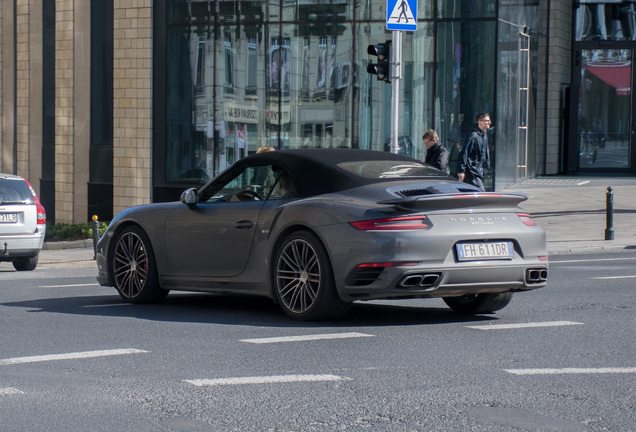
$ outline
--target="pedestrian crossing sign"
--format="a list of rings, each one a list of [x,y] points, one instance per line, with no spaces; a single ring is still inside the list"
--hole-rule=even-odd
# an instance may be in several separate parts
[[[387,0],[387,7],[386,28],[389,30],[396,30],[415,31],[417,26],[417,0]]]

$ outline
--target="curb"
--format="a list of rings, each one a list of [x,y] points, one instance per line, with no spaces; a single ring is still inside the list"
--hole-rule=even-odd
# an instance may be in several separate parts
[[[67,241],[62,241],[44,242],[42,250],[62,250],[66,249],[89,248],[93,248],[93,239],[83,239],[85,240]]]

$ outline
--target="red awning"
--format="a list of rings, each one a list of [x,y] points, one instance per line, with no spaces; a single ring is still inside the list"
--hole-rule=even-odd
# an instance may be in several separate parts
[[[596,63],[587,65],[586,69],[609,85],[615,88],[617,95],[629,95],[631,91],[631,62],[623,62],[619,63]]]

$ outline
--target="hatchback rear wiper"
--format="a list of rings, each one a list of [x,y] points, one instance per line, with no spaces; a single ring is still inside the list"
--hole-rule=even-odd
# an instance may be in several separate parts
[[[26,200],[22,200],[24,201],[0,201],[0,205],[6,205],[23,204],[28,204],[28,201]]]

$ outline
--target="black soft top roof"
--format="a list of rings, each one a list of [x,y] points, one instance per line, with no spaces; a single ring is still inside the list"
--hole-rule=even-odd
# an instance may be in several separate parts
[[[272,164],[283,168],[290,172],[294,180],[299,196],[309,196],[340,191],[376,182],[377,179],[364,178],[338,167],[338,163],[347,162],[383,160],[392,160],[423,164],[419,161],[406,156],[386,152],[354,149],[331,148],[327,149],[318,148],[279,150],[252,155],[243,159],[237,163],[244,163],[251,164],[257,161],[267,164]]]

